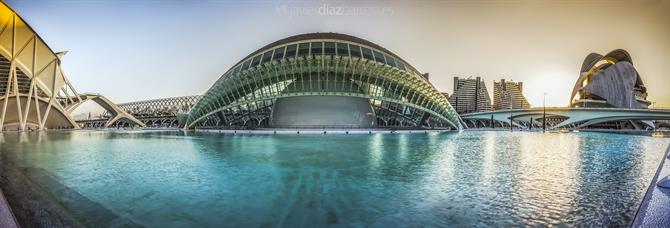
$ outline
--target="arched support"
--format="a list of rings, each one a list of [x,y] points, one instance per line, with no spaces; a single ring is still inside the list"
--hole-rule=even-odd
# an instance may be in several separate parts
[[[576,128],[581,128],[605,122],[633,120],[634,121],[641,121],[650,128],[654,128],[653,124],[648,120],[670,120],[670,110],[640,109],[595,108],[556,108],[554,107],[546,109],[546,115],[541,108],[523,109],[508,111],[510,110],[468,114],[461,116],[465,120],[477,119],[480,120],[489,120],[494,119],[495,121],[509,123],[510,112],[515,120],[529,122],[532,117],[533,125],[542,126],[542,121],[537,120],[544,118],[555,118],[564,119],[554,125],[551,129],[563,128],[567,127]]]
[[[73,103],[65,109],[72,112],[83,103],[90,100],[95,102],[104,109],[112,115],[110,119],[104,124],[104,127],[110,127],[115,123],[120,120],[125,120],[131,123],[136,126],[147,127],[144,123],[122,109],[114,103],[107,98],[101,95],[97,94],[80,94],[79,102]]]

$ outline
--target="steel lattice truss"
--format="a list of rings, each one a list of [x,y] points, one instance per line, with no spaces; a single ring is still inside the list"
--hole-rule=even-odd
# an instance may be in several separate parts
[[[156,99],[123,103],[118,105],[121,109],[134,116],[140,120],[149,127],[176,127],[180,126],[180,122],[177,117],[181,115],[185,117],[201,96],[199,95],[195,95],[193,96],[187,96]],[[89,123],[94,127],[100,124],[98,122]],[[109,116],[110,112],[104,112],[102,116]]]
[[[119,107],[129,113],[139,118],[143,117],[160,116],[175,116],[181,113],[188,113],[190,110],[200,98],[200,95],[195,95],[193,96],[187,96],[166,98],[149,100],[132,102],[119,104]]]
[[[229,71],[216,82],[190,112],[186,127],[221,126],[267,126],[270,117],[273,103],[279,98],[303,96],[342,96],[368,98],[373,106],[377,119],[377,126],[395,126],[460,128],[460,118],[445,98],[423,77],[416,71],[399,67],[395,64],[386,64],[373,60],[350,55],[346,51],[347,55],[310,55],[293,57],[277,58],[242,70],[236,68]],[[393,62],[400,63],[399,59]]]

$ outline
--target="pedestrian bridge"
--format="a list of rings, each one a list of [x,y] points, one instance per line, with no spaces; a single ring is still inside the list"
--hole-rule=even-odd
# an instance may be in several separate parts
[[[90,100],[95,102],[105,110],[106,112],[111,114],[111,117],[105,122],[104,127],[109,127],[113,124],[117,122],[126,122],[130,123],[134,125],[145,127],[144,123],[133,116],[105,97],[101,95],[97,94],[78,94],[77,101],[72,103],[67,103],[68,100],[63,100],[62,104],[65,108],[65,110],[71,113],[73,111],[82,104]]]
[[[175,97],[138,101],[120,104],[118,106],[125,111],[140,120],[148,127],[183,127],[185,120],[179,120],[179,115],[187,116],[187,114],[195,104],[200,99],[201,95],[197,95],[193,96],[187,96]],[[102,115],[108,115],[106,113]]]
[[[118,104],[118,110],[126,113],[130,116],[136,118],[134,122],[125,121],[107,122],[119,115],[114,112],[107,109],[102,113],[98,119],[79,120],[78,122],[87,128],[95,128],[110,127],[114,128],[125,127],[129,127],[136,123],[142,127],[157,128],[172,128],[183,127],[187,114],[196,102],[201,98],[198,94],[194,96],[189,96],[175,97],[147,100],[130,102],[126,103]]]
[[[460,115],[467,127],[488,127],[497,125],[504,126],[508,126],[513,125],[520,128],[542,127],[544,115],[546,117],[548,129],[557,129],[561,128],[578,129],[601,123],[616,121],[627,121],[638,120],[648,126],[636,126],[636,128],[644,129],[647,127],[656,128],[650,120],[670,120],[670,109],[634,109],[612,108],[578,108],[556,107],[548,107],[545,109],[539,108],[502,110],[487,112],[472,113]]]

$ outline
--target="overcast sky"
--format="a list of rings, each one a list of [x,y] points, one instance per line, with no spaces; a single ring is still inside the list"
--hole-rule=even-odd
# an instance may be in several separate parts
[[[606,53],[617,48],[627,49],[649,92],[649,100],[656,102],[655,107],[670,107],[670,1],[420,1],[382,1],[376,2],[354,1],[133,1],[83,1],[7,0],[9,4],[28,22],[55,51],[70,50],[63,60],[64,71],[78,91],[100,93],[119,103],[137,100],[198,94],[204,93],[221,74],[246,55],[264,45],[291,35],[313,32],[337,32],[361,37],[383,46],[401,56],[420,71],[430,73],[432,83],[440,90],[452,93],[453,76],[482,76],[491,94],[493,81],[504,78],[524,82],[524,93],[533,106],[542,106],[542,93],[547,92],[547,106],[566,106],[583,60],[590,52]]]

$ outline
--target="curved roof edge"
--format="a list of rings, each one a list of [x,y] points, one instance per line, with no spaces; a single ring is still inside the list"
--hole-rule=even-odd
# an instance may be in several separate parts
[[[581,72],[586,72],[590,70],[590,68],[603,58],[604,57],[600,54],[596,53],[590,53],[584,60],[581,68]]]
[[[626,61],[631,63],[632,65],[633,63],[631,55],[625,50],[623,49],[617,49],[608,53],[605,57],[609,57],[617,60],[618,61]]]
[[[19,14],[16,10],[3,0],[0,0],[0,4],[1,3],[11,10],[16,16],[20,18],[29,29],[30,30],[34,33],[37,38],[41,40],[48,49],[57,57],[60,57],[56,54],[58,53],[54,51],[53,50],[40,35],[36,30],[32,28],[32,27],[28,21]]]
[[[596,64],[601,60],[605,58],[611,58],[617,61],[617,62],[624,61],[629,62],[633,64],[632,58],[630,54],[626,50],[622,49],[616,49],[612,51],[603,56],[603,55],[596,53],[590,53],[584,60],[581,68],[581,72],[586,72],[590,70]]]
[[[303,40],[318,39],[332,39],[348,41],[363,44],[379,50],[384,52],[406,63],[411,70],[416,72],[420,74],[422,73],[415,68],[408,62],[396,54],[385,48],[379,45],[365,39],[350,35],[339,33],[329,32],[325,32],[321,33],[317,32],[318,33],[307,33],[295,35],[283,38],[266,45],[249,54],[233,65],[233,67],[241,63],[245,60],[255,55],[259,54],[266,49],[288,43],[295,42]]]

